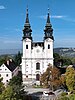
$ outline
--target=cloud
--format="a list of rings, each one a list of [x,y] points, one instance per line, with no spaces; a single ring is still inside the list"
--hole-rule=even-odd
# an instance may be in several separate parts
[[[51,16],[51,18],[61,19],[65,17],[65,16],[58,15],[58,17],[56,14],[55,16]]]
[[[53,15],[51,16],[50,17],[50,18],[61,19],[65,18],[67,16],[59,15]],[[39,18],[46,19],[47,19],[47,15],[43,15],[45,16],[39,16]]]
[[[0,10],[4,9],[6,8],[2,5],[0,5]]]
[[[50,17],[50,18],[57,19],[62,19],[62,20],[75,23],[75,18],[72,18],[68,16],[60,15],[53,15],[51,16]],[[41,16],[37,16],[42,19],[47,19],[47,15],[43,15]]]

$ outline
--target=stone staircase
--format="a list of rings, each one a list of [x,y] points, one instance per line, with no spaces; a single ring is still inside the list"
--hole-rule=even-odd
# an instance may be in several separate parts
[[[36,84],[36,80],[34,79],[35,80],[30,79],[26,79],[23,83],[26,87],[32,87],[32,85]]]

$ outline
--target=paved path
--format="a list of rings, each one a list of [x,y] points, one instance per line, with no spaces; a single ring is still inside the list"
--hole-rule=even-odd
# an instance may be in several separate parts
[[[32,94],[38,92],[49,91],[49,89],[37,88],[27,88],[29,87],[25,88],[25,90],[29,93],[27,94]]]
[[[49,91],[49,89],[37,88],[30,88],[26,87],[25,89],[28,93],[30,95],[33,97],[33,100],[52,100],[56,100],[56,95],[45,96],[42,94],[44,90],[45,91]],[[34,98],[35,98],[36,99],[34,99]]]

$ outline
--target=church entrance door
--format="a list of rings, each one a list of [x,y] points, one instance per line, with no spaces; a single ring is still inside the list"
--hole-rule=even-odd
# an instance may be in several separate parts
[[[36,74],[36,80],[39,81],[40,79],[40,75],[38,74]]]

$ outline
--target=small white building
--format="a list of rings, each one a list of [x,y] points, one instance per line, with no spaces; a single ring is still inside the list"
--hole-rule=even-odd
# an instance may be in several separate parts
[[[28,7],[27,9],[26,16],[26,20],[23,31],[23,49],[22,64],[21,62],[22,68],[22,73],[23,83],[26,83],[28,80],[28,83],[30,79],[30,81],[34,81],[35,80],[36,82],[40,81],[40,75],[44,73],[45,72],[47,68],[49,63],[53,65],[53,41],[54,43],[53,31],[52,26],[50,20],[49,12],[48,12],[46,25],[44,31],[44,40],[41,42],[33,42],[33,40],[31,34],[32,34],[31,31],[32,33],[31,27],[29,22],[28,13]],[[38,35],[40,35],[39,33]]]
[[[3,83],[6,85],[10,80],[11,78],[12,80],[12,77],[18,74],[19,67],[16,67],[15,62],[11,59],[9,60],[0,66],[0,77],[4,78],[3,79]]]

